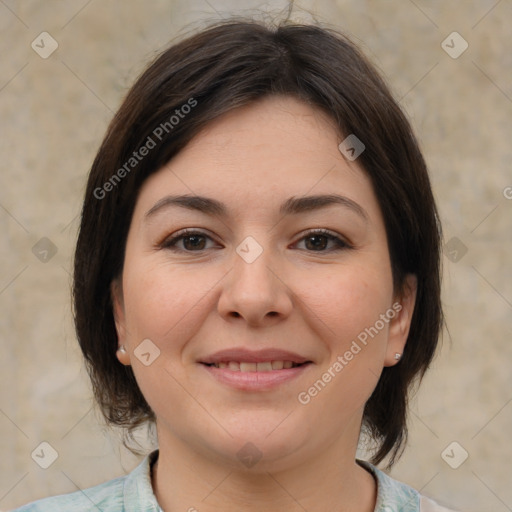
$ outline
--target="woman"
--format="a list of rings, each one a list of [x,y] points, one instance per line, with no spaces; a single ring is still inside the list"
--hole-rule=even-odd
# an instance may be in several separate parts
[[[374,466],[386,460],[388,469],[400,455],[405,444],[408,389],[423,376],[434,355],[442,323],[440,296],[440,226],[425,164],[409,124],[381,78],[357,48],[342,35],[321,27],[285,23],[273,29],[255,22],[232,20],[213,26],[167,49],[148,67],[129,92],[109,128],[89,175],[75,257],[74,296],[76,330],[99,406],[108,422],[125,428],[128,434],[145,423],[155,423],[159,449],[147,456],[131,474],[87,490],[37,501],[18,511],[96,510],[109,511],[260,511],[448,511]],[[355,458],[360,436],[373,442],[374,455],[369,463]]]

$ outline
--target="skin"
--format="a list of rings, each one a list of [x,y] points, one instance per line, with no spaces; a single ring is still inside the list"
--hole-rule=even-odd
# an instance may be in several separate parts
[[[357,161],[345,161],[337,146],[343,140],[328,115],[293,98],[273,96],[232,111],[209,124],[182,152],[145,182],[138,197],[127,240],[125,263],[121,279],[111,285],[119,344],[126,346],[126,353],[117,352],[120,363],[132,366],[142,392],[156,415],[160,455],[153,472],[153,489],[164,511],[265,511],[374,511],[377,487],[371,474],[354,462],[364,405],[371,394],[384,367],[396,364],[395,354],[404,352],[416,295],[415,277],[409,275],[401,294],[394,290],[384,222],[371,182]],[[232,347],[273,348],[296,351],[314,362],[296,378],[268,391],[241,391],[215,380],[198,361],[216,351]],[[372,326],[397,300],[403,308],[308,404],[303,405],[296,399],[327,371],[366,327]],[[365,212],[364,216],[339,203],[316,210],[282,216],[278,207],[290,197],[335,193],[351,199]],[[228,215],[221,217],[176,206],[163,207],[145,217],[158,201],[169,194],[197,194],[225,202]],[[133,353],[143,339],[151,339],[161,354],[147,367]],[[247,263],[235,250],[250,235],[264,250],[252,263]],[[185,228],[194,228],[207,238],[178,240],[174,251],[160,244]],[[250,468],[242,464],[237,454],[250,441],[262,458]],[[325,228],[350,245],[339,248],[327,238],[304,237],[312,228]]]

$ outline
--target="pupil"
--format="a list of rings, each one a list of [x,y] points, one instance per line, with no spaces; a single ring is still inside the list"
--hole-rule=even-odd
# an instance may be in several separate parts
[[[317,241],[312,244],[313,248],[319,249],[317,248],[325,248],[326,237],[323,235],[313,235],[308,238],[308,240],[315,240]],[[319,239],[323,239],[323,240],[319,240]]]
[[[202,236],[194,235],[189,235],[185,240],[185,246],[190,249],[191,248],[203,248],[198,246],[202,245],[201,244],[201,240]],[[192,239],[193,241],[190,245],[189,243]]]

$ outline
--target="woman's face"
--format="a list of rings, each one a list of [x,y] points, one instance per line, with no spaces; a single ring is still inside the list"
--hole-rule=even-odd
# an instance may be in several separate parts
[[[334,448],[355,453],[364,405],[376,385],[383,367],[398,364],[394,354],[403,352],[414,302],[414,282],[405,296],[395,297],[384,222],[370,181],[356,161],[346,161],[337,147],[342,140],[327,115],[290,97],[272,97],[233,111],[214,121],[165,167],[150,177],[140,191],[128,235],[121,286],[113,286],[116,322],[120,343],[126,346],[127,354],[117,353],[121,362],[132,366],[140,388],[156,415],[160,445],[181,446],[214,461],[232,465],[244,465],[262,469],[294,467]]]

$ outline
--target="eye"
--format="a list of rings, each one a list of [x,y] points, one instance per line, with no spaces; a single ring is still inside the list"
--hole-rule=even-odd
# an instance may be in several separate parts
[[[322,229],[314,229],[316,230],[311,230],[298,241],[300,242],[304,241],[305,243],[306,250],[316,252],[329,252],[352,248],[352,246],[341,238],[328,230]],[[327,248],[330,242],[332,247]]]
[[[214,247],[208,245],[208,241],[215,243],[211,237],[200,231],[192,229],[186,229],[179,232],[175,235],[165,239],[158,247],[178,252],[200,252]],[[306,251],[319,252],[330,252],[353,248],[350,244],[335,234],[326,229],[314,229],[307,232],[295,245],[304,242]]]
[[[199,252],[207,249],[210,247],[206,247],[208,240],[213,241],[209,236],[202,232],[190,229],[186,229],[181,231],[176,235],[166,239],[160,244],[160,248],[168,249],[173,251],[192,252]],[[182,246],[178,245],[183,242]]]

